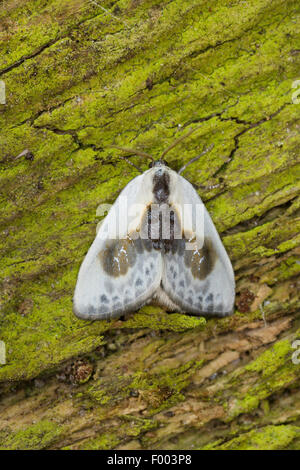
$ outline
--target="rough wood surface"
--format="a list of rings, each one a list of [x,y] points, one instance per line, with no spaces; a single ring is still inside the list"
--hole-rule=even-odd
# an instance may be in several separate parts
[[[30,1],[10,0],[0,3],[0,78],[6,85],[6,105],[0,105],[0,204],[1,258],[0,339],[6,343],[7,365],[0,365],[0,448],[142,449],[267,449],[300,448],[300,413],[299,366],[292,359],[294,342],[299,336],[299,200],[299,111],[293,84],[300,79],[300,3],[296,0],[211,1],[191,0],[146,1],[134,0],[109,1],[67,0]],[[156,156],[189,128],[201,127],[168,154],[168,163],[175,171],[213,143],[213,150],[185,169],[184,176],[194,184],[210,212],[232,260],[237,280],[236,313],[230,318],[208,320],[177,314],[170,315],[151,305],[121,321],[91,323],[76,319],[72,313],[72,297],[78,268],[95,235],[98,204],[113,202],[123,187],[138,173],[120,158],[120,151],[108,147],[113,144],[138,148]],[[136,156],[131,160],[146,169],[146,163]]]

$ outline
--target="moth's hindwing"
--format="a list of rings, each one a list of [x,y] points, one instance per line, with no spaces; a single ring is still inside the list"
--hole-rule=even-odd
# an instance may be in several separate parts
[[[130,233],[125,233],[122,238],[111,238],[109,232],[105,235],[110,221],[118,212],[120,199],[119,197],[113,207],[109,212],[83,262],[80,269],[74,295],[73,304],[74,313],[80,318],[92,320],[109,318],[119,316],[127,312],[134,311],[141,307],[152,296],[159,286],[162,273],[162,259],[160,253],[152,249],[151,245],[148,240],[141,240],[141,238],[131,237]],[[129,205],[135,198],[136,190],[142,180],[137,177],[123,190],[122,195],[127,197]],[[142,218],[142,213],[140,219],[137,219],[137,224]]]
[[[196,225],[193,220],[182,221],[182,240],[174,240],[172,248],[164,254],[164,268],[162,280],[162,287],[169,297],[183,312],[209,316],[210,315],[224,316],[232,313],[235,299],[235,284],[232,266],[227,254],[216,229],[206,209],[203,204],[203,228],[202,234],[198,234]],[[193,206],[203,203],[190,183],[180,176],[177,181],[177,190],[173,200],[173,204],[189,204]],[[203,245],[201,249],[187,249],[189,234],[199,235],[203,240]]]

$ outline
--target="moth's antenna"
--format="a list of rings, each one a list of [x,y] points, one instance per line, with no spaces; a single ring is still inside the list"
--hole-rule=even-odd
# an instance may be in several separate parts
[[[179,143],[190,135],[195,131],[199,129],[201,127],[199,126],[197,127],[192,129],[187,133],[182,136],[170,145],[162,154],[160,158],[161,161],[166,154],[167,153]]]
[[[155,161],[153,157],[150,155],[144,152],[137,150],[126,148],[115,145],[111,145],[110,147],[119,149],[120,150],[128,153],[132,155],[137,155],[142,156],[142,157],[151,159],[153,163]]]
[[[202,156],[211,150],[214,146],[214,144],[211,144],[210,146],[206,148],[197,156],[193,158],[182,167],[178,172],[178,174],[181,174],[188,166],[196,161]]]
[[[125,157],[120,157],[121,159],[126,161],[129,164],[135,168],[142,174],[143,172],[139,167]]]

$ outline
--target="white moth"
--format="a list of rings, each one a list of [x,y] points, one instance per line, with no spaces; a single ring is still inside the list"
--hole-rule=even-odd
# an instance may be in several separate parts
[[[235,294],[235,285],[233,269],[229,258],[209,214],[193,186],[183,176],[170,169],[161,158],[151,168],[135,178],[125,187],[105,218],[80,268],[73,301],[75,316],[88,320],[107,319],[135,311],[147,303],[157,303],[167,310],[206,316],[225,316],[233,313]]]

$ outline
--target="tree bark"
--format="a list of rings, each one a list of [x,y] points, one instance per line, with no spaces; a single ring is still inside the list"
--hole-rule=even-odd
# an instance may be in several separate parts
[[[6,86],[6,104],[0,104],[0,205],[1,261],[0,339],[6,346],[6,364],[0,365],[0,448],[11,449],[69,448],[76,449],[300,449],[299,337],[299,112],[297,82],[300,78],[299,2],[295,0],[213,1],[125,1],[52,0],[41,2],[9,0],[0,5],[0,78]],[[166,156],[169,166],[177,170],[213,143],[213,149],[185,169],[183,176],[193,183],[211,215],[233,263],[237,285],[236,314],[219,320],[167,313],[152,305],[119,320],[91,322],[78,320],[72,312],[72,297],[79,267],[95,235],[98,204],[114,202],[121,190],[139,172],[119,157],[126,155],[110,145],[136,148],[156,156],[189,129],[200,127]],[[138,156],[129,159],[145,171],[147,162]]]

